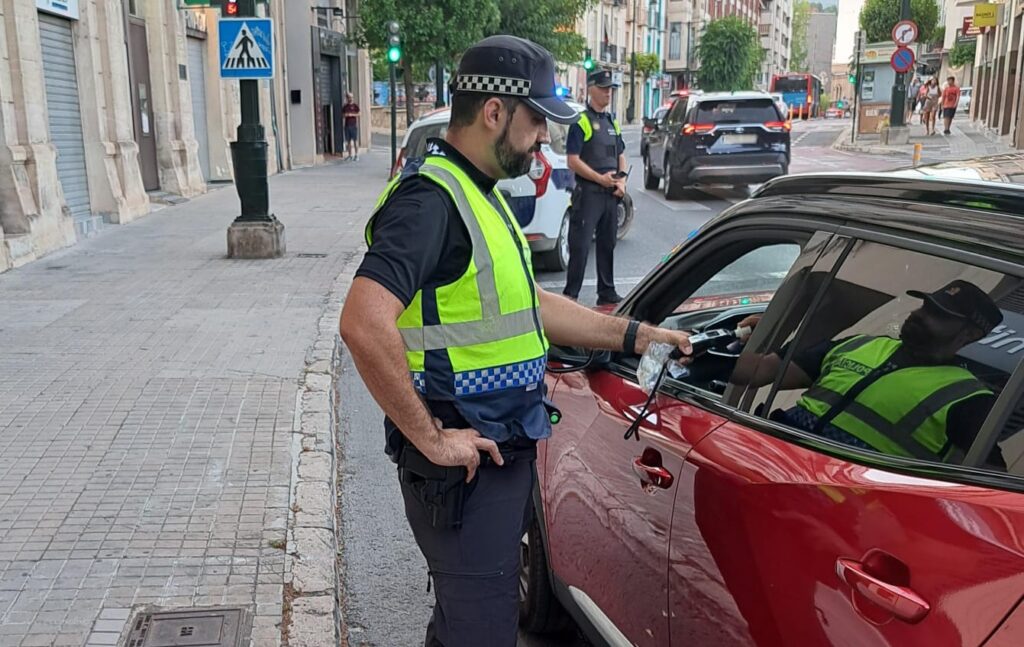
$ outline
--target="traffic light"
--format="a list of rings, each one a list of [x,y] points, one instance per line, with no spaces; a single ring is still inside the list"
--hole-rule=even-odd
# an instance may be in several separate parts
[[[234,0],[226,0],[222,6],[222,15],[230,17],[234,17],[238,16],[239,11],[238,2]]]
[[[852,73],[848,75],[848,79],[851,84],[856,84],[856,75]]]
[[[588,48],[585,53],[585,57],[583,62],[583,66],[586,71],[589,72],[594,68],[594,63],[592,57],[591,50]]]
[[[401,46],[400,27],[398,21],[389,21],[387,25],[388,39],[387,58],[390,63],[396,63],[400,60],[402,55]]]
[[[837,103],[837,108],[842,109],[844,108],[844,101],[842,100],[838,100]]]

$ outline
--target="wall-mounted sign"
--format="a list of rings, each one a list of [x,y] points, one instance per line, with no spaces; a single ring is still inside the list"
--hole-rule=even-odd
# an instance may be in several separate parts
[[[36,0],[37,9],[41,11],[77,20],[79,17],[79,0]]]
[[[974,6],[973,22],[973,26],[978,28],[989,27],[994,27],[998,24],[999,11],[1000,5],[992,3],[986,3],[982,4],[978,4]]]

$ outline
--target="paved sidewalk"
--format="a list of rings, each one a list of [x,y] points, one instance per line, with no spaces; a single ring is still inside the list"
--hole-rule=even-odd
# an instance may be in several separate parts
[[[851,143],[850,128],[846,128],[841,136],[836,140],[834,147],[839,150],[877,155],[905,157],[912,160],[915,144],[922,143],[922,164],[955,161],[1009,152],[1015,149],[994,139],[971,122],[965,116],[955,119],[951,128],[951,136],[943,135],[941,117],[937,122],[937,134],[930,136],[926,135],[924,127],[916,122],[919,117],[914,115],[915,123],[910,125],[911,135],[909,144],[896,146],[882,145],[878,134],[858,135],[856,143]]]
[[[282,629],[292,631],[291,644],[333,644],[332,634],[302,635],[282,623],[283,600],[294,618],[304,607],[336,626],[335,543],[326,547],[331,574],[319,588],[292,578],[304,561],[293,549],[302,530],[302,514],[334,518],[330,480],[308,491],[301,505],[294,486],[307,473],[329,474],[334,466],[301,461],[299,457],[333,459],[333,435],[324,405],[331,389],[328,362],[333,352],[341,284],[356,258],[366,216],[385,180],[386,154],[375,151],[356,163],[334,164],[271,178],[271,205],[286,226],[287,256],[272,261],[226,260],[226,229],[239,208],[234,188],[227,187],[124,226],[109,228],[101,235],[0,277],[0,646],[115,644],[129,616],[144,607],[243,605],[254,613],[252,645],[280,645]],[[318,596],[302,600],[304,586]],[[306,435],[308,423],[324,427]],[[334,537],[330,526],[319,535]]]

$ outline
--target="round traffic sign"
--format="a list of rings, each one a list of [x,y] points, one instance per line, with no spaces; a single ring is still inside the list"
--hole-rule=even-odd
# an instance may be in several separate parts
[[[898,47],[891,57],[891,67],[898,73],[904,73],[909,71],[913,68],[915,61],[915,56],[912,50],[905,47]]]
[[[907,46],[917,41],[919,30],[917,24],[911,20],[900,20],[894,27],[892,31],[892,40],[899,46]]]

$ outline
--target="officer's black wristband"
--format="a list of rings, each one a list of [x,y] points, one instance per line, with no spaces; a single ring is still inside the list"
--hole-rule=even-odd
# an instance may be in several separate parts
[[[623,347],[623,352],[628,355],[636,355],[636,344],[637,332],[640,326],[641,322],[634,319],[628,323],[624,338]]]

